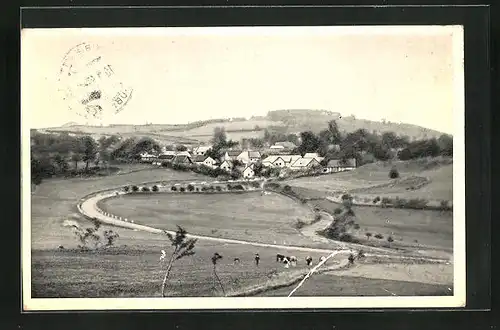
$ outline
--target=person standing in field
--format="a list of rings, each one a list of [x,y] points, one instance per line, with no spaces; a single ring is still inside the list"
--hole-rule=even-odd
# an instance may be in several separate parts
[[[255,263],[257,267],[259,265],[260,257],[258,253],[256,253],[255,258]]]

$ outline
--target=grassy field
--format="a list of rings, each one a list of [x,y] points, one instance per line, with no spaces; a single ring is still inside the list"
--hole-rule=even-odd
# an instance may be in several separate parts
[[[147,246],[121,247],[100,253],[50,250],[32,252],[32,297],[153,297],[161,295],[161,285],[163,274],[159,260],[161,249],[165,249],[167,253],[171,251],[163,238]],[[168,296],[203,296],[222,295],[220,288],[213,289],[213,268],[210,258],[216,251],[224,257],[217,265],[217,271],[227,293],[236,290],[268,280],[273,272],[290,272],[305,267],[304,258],[310,254],[316,262],[320,255],[303,252],[293,253],[300,260],[297,268],[285,269],[282,264],[276,263],[276,253],[287,253],[279,249],[250,247],[245,245],[233,244],[210,243],[199,241],[195,249],[196,255],[177,261],[172,270],[168,287]],[[258,267],[254,262],[254,253],[259,253],[261,259]],[[235,256],[242,261],[238,264],[233,263]],[[119,239],[118,244],[123,241]]]
[[[275,244],[314,246],[319,245],[303,235],[292,225],[298,220],[308,223],[314,218],[312,211],[306,206],[297,203],[291,199],[278,194],[263,195],[259,192],[248,192],[237,194],[167,194],[127,195],[103,201],[100,206],[103,210],[116,215],[133,219],[137,223],[164,229],[175,229],[177,224],[189,229],[193,233],[203,235]]]
[[[312,177],[305,177],[289,180],[286,183],[292,186],[303,187],[328,193],[348,191],[361,195],[374,196],[398,196],[404,198],[413,198],[442,199],[451,200],[453,189],[453,166],[450,159],[442,158],[435,158],[433,159],[423,159],[408,161],[380,162],[362,166],[352,171]],[[400,175],[400,180],[391,180],[388,175],[392,165],[396,167]],[[406,190],[411,187],[423,181],[427,181],[428,183],[415,190]]]
[[[354,206],[353,209],[356,218],[355,222],[359,224],[360,228],[355,235],[362,240],[366,239],[365,233],[372,233],[371,241],[378,241],[374,236],[377,234],[383,235],[383,239],[379,240],[385,244],[389,236],[392,236],[395,241],[393,245],[407,245],[425,248],[426,247],[432,247],[450,250],[453,248],[453,213],[449,211],[416,210],[372,207],[364,206]],[[312,205],[318,206],[330,212],[335,212],[333,211],[341,205],[325,200],[313,202]]]
[[[175,172],[171,170],[163,168],[157,168],[141,171],[130,172],[119,175],[81,179],[79,178],[69,179],[53,179],[45,180],[41,185],[36,188],[31,197],[31,225],[32,249],[49,249],[58,247],[59,245],[70,246],[75,246],[76,242],[70,229],[62,227],[62,223],[77,211],[76,206],[77,201],[84,196],[93,192],[100,190],[128,184],[160,180],[189,180],[197,178],[207,179],[206,177],[190,172]],[[119,230],[124,233],[124,237],[134,232],[127,230]],[[124,172],[128,169],[124,166]]]
[[[449,286],[443,285],[414,282],[367,278],[363,277],[343,276],[338,276],[333,272],[316,275],[308,281],[299,289],[294,294],[294,296],[392,296],[393,294],[399,296],[436,296],[453,295],[452,291],[448,290]],[[258,296],[286,296],[292,290],[294,286],[267,291]]]

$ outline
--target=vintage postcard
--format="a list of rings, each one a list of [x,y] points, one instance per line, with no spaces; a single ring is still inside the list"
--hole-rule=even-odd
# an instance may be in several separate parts
[[[22,211],[22,293],[24,310],[203,309],[455,307],[465,306],[465,189],[463,28],[459,26],[376,26],[254,27],[23,29],[21,33]]]

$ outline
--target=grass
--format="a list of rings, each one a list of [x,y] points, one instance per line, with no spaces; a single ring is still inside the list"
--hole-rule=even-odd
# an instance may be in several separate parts
[[[384,208],[364,206],[354,206],[352,209],[356,216],[356,223],[360,224],[360,229],[356,235],[358,239],[366,240],[365,233],[369,232],[373,234],[380,233],[385,237],[390,235],[395,239],[394,246],[399,245],[407,245],[417,239],[420,246],[428,246],[449,249],[453,249],[453,213],[448,211],[414,210],[404,209]],[[325,200],[320,201],[315,201],[314,205],[323,209],[333,214],[340,204]],[[370,241],[375,241],[373,236]]]
[[[76,204],[78,200],[86,195],[99,190],[135,183],[160,180],[190,180],[196,178],[206,180],[204,176],[188,172],[182,173],[163,168],[157,168],[148,170],[131,172],[118,175],[103,177],[63,179],[54,179],[44,180],[31,195],[31,225],[32,249],[48,249],[55,248],[60,245],[69,246],[74,246],[76,241],[73,236],[72,231],[61,226],[63,222],[76,212]],[[126,239],[129,235],[135,242],[135,235],[139,241],[143,237],[146,244],[150,239],[150,235],[126,230],[119,230],[120,235]]]
[[[160,296],[161,290],[162,273],[159,261],[160,249],[166,249],[168,254],[171,250],[159,241],[156,246],[119,247],[99,253],[84,253],[72,251],[56,251],[52,250],[34,251],[32,255],[32,297],[38,297],[155,297]],[[276,253],[286,253],[287,251],[269,248],[265,249],[236,244],[210,243],[199,241],[195,249],[196,255],[175,262],[167,288],[170,296],[207,296],[220,295],[220,292],[213,289],[213,285],[211,257],[216,251],[224,257],[217,264],[218,274],[227,292],[235,291],[268,280],[271,273],[292,272],[305,267],[305,257],[310,253],[302,252],[293,253],[299,259],[299,266],[295,268],[285,269],[282,264],[276,262]],[[259,266],[255,266],[254,259],[255,252],[261,256]],[[311,254],[315,261],[319,258],[319,254]],[[239,264],[234,263],[235,256],[241,259]]]
[[[309,280],[305,282],[303,286],[293,294],[296,296],[391,296],[391,292],[399,296],[424,296],[453,295],[451,291],[447,290],[448,286],[444,285],[431,284],[403,281],[399,281],[380,279],[373,279],[361,277],[343,276],[336,276],[333,272],[315,275]],[[259,296],[286,296],[293,288],[293,286],[261,293]]]
[[[309,224],[314,218],[314,214],[307,206],[299,204],[289,198],[276,194],[262,196],[260,192],[248,192],[239,194],[166,194],[144,195],[131,195],[105,200],[99,206],[104,210],[113,214],[131,219],[138,223],[164,229],[175,229],[177,224],[187,228],[191,233],[196,234],[244,240],[264,243],[279,244],[285,242],[289,245],[318,246],[315,242],[301,235],[295,226],[298,220]],[[214,236],[213,229],[218,229]]]
[[[316,190],[329,193],[343,191],[350,191],[368,197],[374,198],[378,196],[398,196],[402,198],[419,198],[452,200],[453,166],[450,158],[437,158],[423,159],[407,161],[379,162],[362,166],[352,171],[314,177],[304,177],[286,181],[289,185]],[[401,176],[399,180],[390,180],[388,174],[393,165],[397,168]],[[409,190],[413,187],[418,189]]]

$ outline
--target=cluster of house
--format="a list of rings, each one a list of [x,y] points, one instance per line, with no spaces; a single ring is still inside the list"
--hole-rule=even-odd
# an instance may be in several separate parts
[[[151,163],[160,166],[166,163],[188,165],[195,164],[204,165],[210,168],[219,168],[226,171],[230,171],[236,167],[240,169],[244,178],[251,178],[255,176],[254,167],[257,162],[261,162],[263,167],[268,168],[286,168],[292,171],[299,171],[314,168],[321,169],[323,173],[329,173],[353,170],[356,166],[356,159],[338,160],[330,160],[324,167],[320,164],[324,158],[315,153],[306,153],[304,156],[300,155],[289,155],[277,154],[268,156],[263,159],[260,151],[244,150],[227,150],[220,159],[214,159],[206,154],[211,147],[209,146],[200,146],[188,151],[165,151],[159,155],[145,153],[141,155],[142,161]]]

